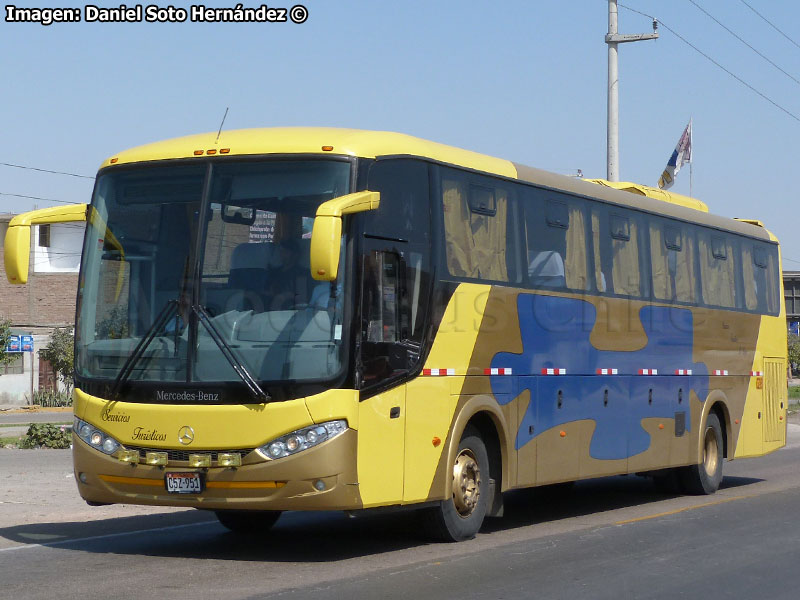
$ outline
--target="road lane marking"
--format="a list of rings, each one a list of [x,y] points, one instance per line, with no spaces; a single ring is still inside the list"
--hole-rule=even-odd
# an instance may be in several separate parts
[[[723,504],[738,500],[755,497],[752,495],[741,495],[743,496],[738,496],[726,498],[712,502],[705,503],[681,508],[673,510],[620,521],[616,521],[615,525],[623,525],[678,514],[684,512]]]
[[[46,547],[55,546],[73,543],[80,543],[97,540],[136,535],[146,533],[158,532],[218,523],[215,519],[214,521],[206,521],[195,523],[186,524],[139,530],[79,538],[73,538],[52,542],[27,544],[5,548],[0,548],[0,552],[5,552],[14,551],[38,547]]]

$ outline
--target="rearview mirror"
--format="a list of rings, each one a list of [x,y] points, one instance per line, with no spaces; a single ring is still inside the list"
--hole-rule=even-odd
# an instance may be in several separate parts
[[[333,281],[337,279],[339,261],[343,215],[378,209],[380,202],[380,192],[362,191],[338,197],[323,203],[318,207],[313,225],[310,254],[311,264],[311,274],[314,279],[320,281]]]
[[[48,208],[32,211],[15,216],[10,222],[6,234],[4,244],[4,264],[8,281],[12,284],[26,284],[28,280],[28,274],[30,258],[30,226],[37,225],[63,223],[69,222],[86,221],[87,207],[86,203]]]

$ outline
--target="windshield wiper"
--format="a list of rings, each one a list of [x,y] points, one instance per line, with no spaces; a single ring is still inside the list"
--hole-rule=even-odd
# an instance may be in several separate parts
[[[126,361],[115,379],[111,392],[111,398],[117,399],[122,387],[129,379],[135,365],[139,360],[146,349],[155,338],[158,331],[165,326],[168,320],[178,308],[179,304],[179,300],[169,300],[153,322]]]
[[[262,402],[267,402],[271,400],[271,396],[262,389],[243,364],[236,357],[231,347],[224,339],[217,328],[214,325],[204,307],[200,305],[193,305],[192,310],[198,317],[199,320],[209,332],[210,336],[228,361],[239,378],[241,379],[255,399]]]

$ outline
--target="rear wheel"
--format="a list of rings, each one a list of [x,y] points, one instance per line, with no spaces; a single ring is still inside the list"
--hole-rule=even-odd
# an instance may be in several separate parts
[[[713,494],[719,488],[722,478],[723,461],[724,457],[722,429],[716,413],[709,413],[707,417],[705,427],[702,433],[702,455],[700,464],[685,467],[681,470],[680,477],[683,490],[687,493],[698,495]]]
[[[247,511],[219,510],[214,512],[221,524],[231,531],[238,533],[251,533],[255,534],[262,533],[269,531],[281,515],[281,511]]]
[[[428,509],[424,512],[428,531],[437,539],[443,541],[461,541],[473,538],[480,529],[487,511],[489,499],[489,483],[490,479],[488,453],[478,431],[469,426],[462,436],[452,468],[452,482],[451,486],[452,496],[440,502],[438,506]]]

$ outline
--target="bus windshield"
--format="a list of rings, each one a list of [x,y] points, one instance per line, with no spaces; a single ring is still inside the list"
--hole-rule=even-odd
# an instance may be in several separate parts
[[[322,381],[336,377],[343,367],[342,346],[343,310],[341,277],[338,282],[318,282],[311,278],[309,264],[311,230],[318,205],[350,191],[350,162],[330,160],[275,160],[136,167],[108,171],[99,177],[92,202],[84,250],[79,300],[75,365],[77,377],[118,382],[123,369],[125,382],[192,383],[226,383],[243,381],[241,370],[261,382]],[[174,393],[162,393],[167,402]]]

